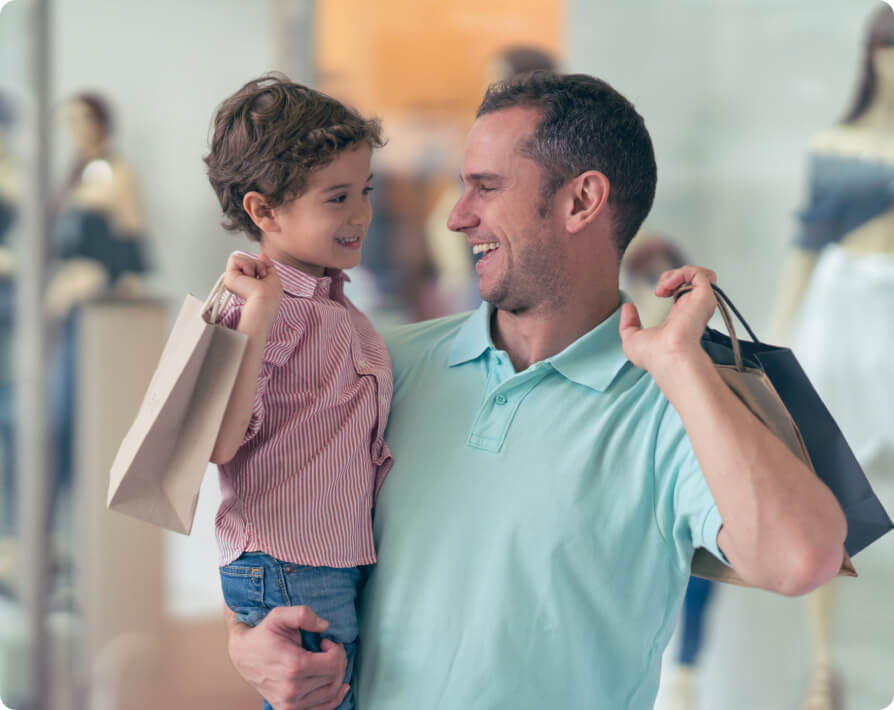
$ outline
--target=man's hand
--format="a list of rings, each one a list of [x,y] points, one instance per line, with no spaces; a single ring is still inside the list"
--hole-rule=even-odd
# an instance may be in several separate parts
[[[663,273],[655,289],[655,294],[660,297],[670,297],[684,283],[690,283],[693,289],[674,304],[664,322],[652,328],[643,329],[636,307],[630,303],[623,304],[619,328],[625,354],[633,364],[654,374],[666,364],[672,367],[675,358],[701,352],[700,339],[716,307],[716,301],[711,285],[717,281],[716,273],[703,267],[685,266]]]
[[[263,253],[256,259],[242,254],[234,253],[229,257],[224,278],[224,285],[228,290],[247,301],[252,300],[264,301],[272,312],[278,310],[282,297],[282,285],[272,261]]]
[[[254,629],[239,623],[232,611],[226,609],[230,657],[237,671],[251,685],[277,710],[333,710],[341,703],[350,688],[344,681],[347,661],[343,646],[324,639],[319,654],[302,649],[300,630],[322,633],[329,625],[306,606],[276,607]]]

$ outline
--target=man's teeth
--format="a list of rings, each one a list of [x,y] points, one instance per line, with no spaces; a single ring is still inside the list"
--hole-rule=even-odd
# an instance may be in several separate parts
[[[336,242],[337,241],[344,244],[350,244],[359,241],[360,237],[355,237],[351,238],[336,238]]]
[[[485,244],[477,244],[473,246],[473,255],[483,254],[496,249],[499,247],[499,243],[489,243]]]

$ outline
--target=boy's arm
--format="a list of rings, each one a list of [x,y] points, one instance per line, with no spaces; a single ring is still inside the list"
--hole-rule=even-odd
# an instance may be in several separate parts
[[[266,342],[280,305],[283,287],[271,262],[263,255],[257,260],[238,254],[232,254],[228,261],[224,282],[226,288],[245,300],[237,330],[248,336],[246,348],[210,460],[216,464],[226,463],[233,458],[241,445],[250,422]]]

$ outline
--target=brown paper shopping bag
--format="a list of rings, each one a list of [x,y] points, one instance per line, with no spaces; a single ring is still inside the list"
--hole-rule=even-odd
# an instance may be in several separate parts
[[[780,439],[792,453],[803,461],[811,470],[815,470],[800,430],[789,410],[765,371],[761,368],[750,363],[743,357],[742,344],[737,337],[725,294],[715,286],[718,308],[728,333],[727,337],[732,363],[718,362],[717,353],[709,349],[717,371],[725,383],[755,416]],[[749,586],[734,569],[724,564],[705,549],[700,548],[695,551],[691,566],[692,575],[719,582],[741,586]],[[839,576],[858,576],[846,548],[845,548]],[[692,288],[685,284],[675,295],[677,299]],[[709,328],[705,334],[716,333]],[[702,342],[704,348],[707,334]],[[747,330],[751,331],[743,320]]]
[[[222,276],[204,304],[190,294],[186,297],[132,426],[123,440],[112,465],[108,498],[109,508],[174,531],[190,534],[200,487],[245,350],[246,336],[219,325],[220,312],[229,294],[224,290]]]

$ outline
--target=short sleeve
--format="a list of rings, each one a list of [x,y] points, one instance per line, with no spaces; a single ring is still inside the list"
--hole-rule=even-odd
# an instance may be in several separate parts
[[[264,359],[261,366],[251,415],[248,426],[240,446],[243,446],[256,437],[265,418],[265,398],[272,373],[282,357],[282,344],[268,342],[265,346]],[[220,325],[229,329],[234,330],[238,328],[244,300],[233,294],[221,311]],[[278,362],[274,363],[269,362],[268,357],[271,353],[271,345],[273,349],[272,357]]]
[[[241,316],[242,309],[244,305],[244,300],[233,293],[227,300],[220,312],[220,318],[219,325],[234,331],[238,327]]]
[[[718,546],[717,538],[722,522],[718,509],[693,451],[687,434],[675,409],[668,402],[660,421],[655,443],[654,466],[656,493],[656,519],[664,537],[675,549],[679,565],[683,568],[688,568],[696,548],[703,547],[726,564],[730,564]]]

